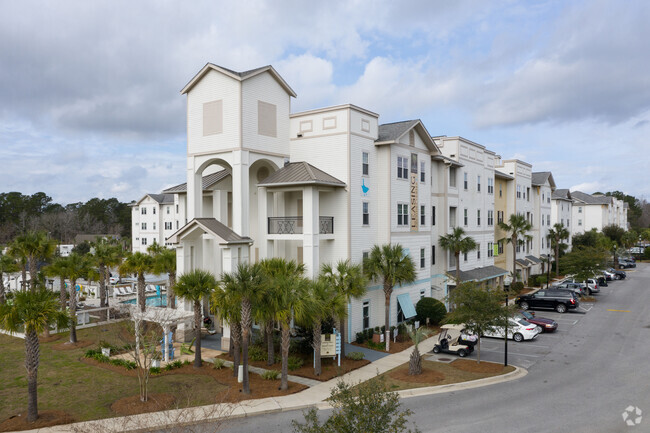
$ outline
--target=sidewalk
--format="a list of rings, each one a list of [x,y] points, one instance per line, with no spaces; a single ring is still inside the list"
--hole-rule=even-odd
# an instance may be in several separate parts
[[[339,380],[354,383],[371,379],[408,361],[413,348],[413,346],[399,353],[388,355],[359,369],[350,372],[341,377],[335,378],[325,382],[310,381],[310,388],[291,395],[250,400],[235,405],[229,404],[222,404],[152,413],[127,417],[111,418],[74,424],[74,431],[136,431],[162,429],[171,424],[208,422],[223,419],[251,416],[267,413],[303,409],[315,406],[321,409],[330,407],[326,401],[330,396],[331,391]],[[398,394],[403,398],[448,392],[490,385],[496,383],[514,380],[527,375],[527,370],[515,366],[515,371],[507,374],[468,382],[399,391]],[[432,351],[437,336],[426,339],[420,343],[419,350],[423,356]],[[43,429],[29,431],[31,432],[71,432],[70,424]]]

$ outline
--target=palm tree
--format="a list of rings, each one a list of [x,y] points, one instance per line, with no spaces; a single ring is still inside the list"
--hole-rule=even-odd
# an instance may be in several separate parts
[[[119,267],[119,271],[121,275],[130,274],[137,274],[137,294],[138,302],[141,312],[144,312],[146,308],[145,283],[145,273],[153,271],[153,257],[147,254],[140,252],[136,252],[127,254],[126,258]]]
[[[8,251],[8,255],[14,258],[20,268],[22,279],[22,288],[25,289],[27,288],[27,269],[29,256],[28,239],[25,235],[19,235],[9,244]]]
[[[260,264],[267,279],[267,283],[273,295],[275,318],[281,325],[281,349],[282,361],[280,390],[288,390],[288,358],[290,342],[291,321],[302,323],[306,321],[310,314],[307,292],[308,283],[303,277],[305,265],[297,263],[293,260],[288,261],[281,258],[264,259]]]
[[[48,260],[52,258],[56,250],[56,241],[50,240],[46,232],[29,231],[24,234],[17,236],[14,241],[12,250],[13,254],[20,260],[23,265],[23,276],[24,282],[26,277],[26,269],[29,268],[30,276],[30,286],[32,291],[36,290],[36,285],[38,270],[38,265],[39,261]]]
[[[19,268],[18,267],[14,259],[11,256],[3,255],[0,250],[0,304],[4,304],[6,300],[6,296],[5,291],[3,274],[17,272]]]
[[[121,260],[121,248],[112,239],[108,240],[104,238],[97,238],[96,242],[93,243],[94,251],[93,256],[95,264],[99,270],[99,286],[100,308],[104,308],[107,307],[107,298],[106,293],[107,281],[109,280],[110,268],[119,264]],[[101,314],[105,320],[107,316],[106,311],[102,311]]]
[[[173,289],[176,282],[176,251],[168,248],[161,247],[157,244],[154,244],[148,248],[148,252],[153,255],[154,260],[153,267],[153,272],[157,274],[168,273],[167,301],[167,306],[171,308],[176,308],[176,302],[174,291]]]
[[[76,308],[77,304],[76,283],[78,279],[86,277],[92,269],[92,263],[89,257],[80,255],[76,253],[73,253],[68,256],[67,270],[70,281],[69,294],[70,335],[70,343],[77,343],[76,328]]]
[[[513,253],[513,282],[517,282],[516,263],[516,246],[533,237],[527,233],[532,229],[532,225],[523,214],[511,214],[508,219],[508,223],[502,222],[504,221],[498,223],[501,229],[507,233],[506,237],[507,243],[512,243]]]
[[[563,240],[568,239],[571,233],[565,228],[563,224],[557,223],[549,230],[548,234],[551,239],[551,244],[554,248],[556,269],[556,277],[559,277],[559,265],[558,267],[559,260],[560,246]]]
[[[209,296],[218,284],[213,274],[207,271],[199,269],[196,269],[188,273],[182,275],[174,288],[178,296],[193,301],[194,305],[195,347],[195,351],[194,368],[200,368],[202,364],[201,355],[201,336],[202,316],[201,301],[205,296]]]
[[[218,313],[221,318],[230,324],[231,338],[229,348],[229,353],[233,358],[233,377],[237,377],[240,360],[241,328],[241,306],[240,297],[234,285],[227,288],[219,285],[212,294],[211,299],[212,313]]]
[[[40,353],[38,334],[51,325],[55,324],[61,327],[66,326],[68,319],[67,315],[59,309],[54,295],[42,287],[32,291],[20,291],[16,293],[12,302],[0,305],[0,327],[14,334],[24,329],[25,339],[25,366],[27,371],[28,393],[28,401],[27,422],[34,422],[38,417],[37,390]]]
[[[315,304],[310,307],[313,312],[308,318],[312,328],[312,347],[315,352],[315,361],[314,374],[318,377],[321,373],[321,343],[322,321],[331,317],[344,317],[347,313],[347,304],[348,300],[344,294],[337,290],[337,288],[331,285],[327,278],[321,277],[310,283],[308,298]]]
[[[440,247],[445,250],[453,252],[454,254],[456,266],[456,284],[460,284],[460,253],[466,254],[473,250],[477,249],[478,245],[472,237],[466,236],[464,229],[460,227],[455,227],[452,233],[444,236],[440,236],[439,241]]]
[[[409,254],[408,255],[400,244],[385,244],[381,246],[375,245],[372,249],[368,258],[363,265],[366,276],[370,279],[374,279],[381,278],[385,297],[385,314],[386,350],[389,351],[390,317],[390,302],[394,286],[414,282],[416,277],[415,266]]]
[[[352,298],[357,298],[363,296],[366,291],[367,280],[363,273],[363,268],[360,264],[352,265],[349,260],[342,260],[337,263],[335,268],[328,264],[323,264],[321,272],[324,278],[343,296],[348,304]],[[339,320],[339,325],[343,343],[341,346],[341,356],[345,357],[345,325],[347,317],[347,309],[341,311],[341,315],[336,316]]]
[[[428,331],[425,327],[421,327],[415,330],[409,331],[409,336],[414,344],[414,348],[411,354],[409,364],[409,375],[418,375],[422,373],[421,357],[418,346],[421,341],[429,335]]]
[[[227,273],[222,276],[221,282],[228,293],[237,293],[241,307],[242,355],[243,373],[242,392],[245,394],[250,394],[250,390],[248,370],[248,348],[252,324],[253,306],[261,303],[263,298],[265,285],[263,272],[260,264],[239,264],[234,273]]]
[[[69,262],[68,257],[57,257],[52,264],[48,265],[45,269],[46,275],[51,276],[55,276],[59,278],[60,282],[60,290],[59,297],[60,307],[61,311],[66,311],[67,305],[67,294],[65,288],[65,281],[68,277],[69,271],[68,273]]]

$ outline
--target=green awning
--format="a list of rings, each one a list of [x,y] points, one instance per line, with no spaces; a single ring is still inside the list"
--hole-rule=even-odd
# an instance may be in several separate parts
[[[408,293],[397,295],[397,299],[401,307],[404,317],[408,319],[415,316],[416,314],[415,308]]]

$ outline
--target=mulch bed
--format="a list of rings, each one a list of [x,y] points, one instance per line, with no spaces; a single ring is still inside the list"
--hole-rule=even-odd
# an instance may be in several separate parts
[[[373,350],[381,352],[393,354],[401,352],[412,346],[413,346],[413,342],[409,340],[410,341],[406,341],[400,342],[401,341],[393,342],[391,340],[389,351],[387,352],[384,350],[379,350],[369,346],[366,344],[359,344],[355,342],[351,343],[353,345],[358,347],[362,347]],[[381,344],[384,345],[384,343]]]
[[[479,363],[473,360],[460,359],[453,361],[450,365],[460,370],[469,372],[478,373],[502,373],[505,367],[501,364],[494,363],[490,362],[483,362]]]
[[[52,350],[69,350],[87,347],[96,343],[95,341],[89,340],[79,340],[75,343],[66,342],[50,346]]]
[[[61,339],[63,335],[63,334],[58,333],[60,334],[52,334],[48,337],[43,337],[39,336],[39,342],[40,344],[53,342]]]
[[[406,382],[417,383],[428,383],[432,385],[442,381],[445,377],[443,373],[433,370],[423,368],[421,375],[409,375],[409,369],[408,365],[404,367],[396,369],[389,373],[389,376],[394,379]]]
[[[173,407],[177,399],[173,395],[160,393],[161,394],[150,394],[146,402],[141,402],[139,395],[126,397],[119,399],[111,405],[111,408],[117,415],[126,416],[159,411],[169,409]]]
[[[74,418],[64,411],[49,410],[47,411],[39,411],[38,418],[34,423],[27,422],[27,413],[23,412],[18,415],[13,416],[0,423],[0,432],[18,431],[43,428],[48,427],[75,422]]]

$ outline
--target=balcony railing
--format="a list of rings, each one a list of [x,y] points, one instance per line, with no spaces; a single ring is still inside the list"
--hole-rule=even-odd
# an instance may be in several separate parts
[[[299,216],[291,216],[287,217],[268,217],[268,234],[303,234],[303,218]],[[334,217],[321,216],[319,219],[319,234],[333,234]]]

